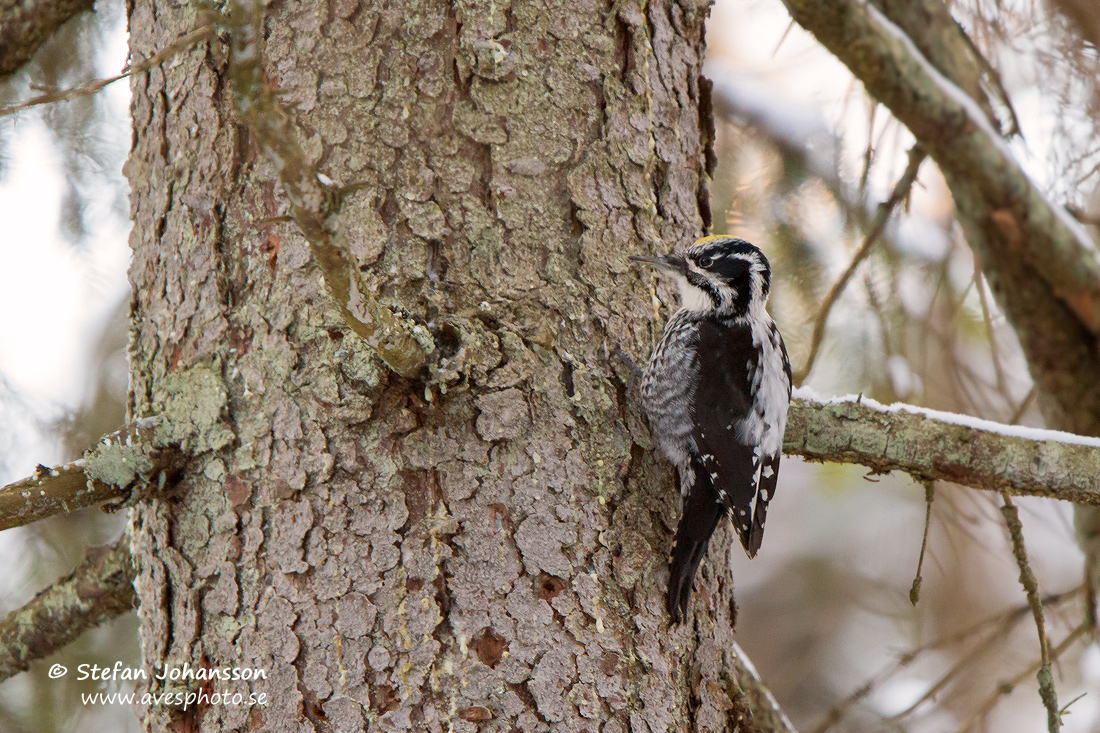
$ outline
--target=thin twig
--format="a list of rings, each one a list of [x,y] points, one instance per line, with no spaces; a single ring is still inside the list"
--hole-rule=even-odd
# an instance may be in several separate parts
[[[843,718],[849,710],[885,682],[912,664],[924,653],[936,649],[946,648],[965,641],[971,637],[988,629],[994,629],[993,638],[1003,638],[1022,618],[1030,613],[1030,605],[1024,604],[987,617],[955,633],[932,641],[907,651],[892,666],[877,673],[866,680],[852,693],[829,710],[822,721],[810,733],[825,733]],[[1044,607],[1052,607],[1075,598],[1083,591],[1083,585],[1072,590],[1050,595],[1043,599]]]
[[[864,290],[867,296],[868,304],[878,323],[881,335],[883,356],[881,363],[888,366],[896,353],[891,343],[892,334],[889,319],[881,299],[876,290],[870,275],[864,274]],[[891,389],[889,394],[891,401],[905,398],[909,395],[899,395],[891,370],[886,369],[887,383]]]
[[[1037,675],[1040,696],[1048,714],[1048,733],[1057,733],[1061,726],[1056,692],[1050,665],[1051,659],[1048,639],[1045,630],[1044,613],[1036,579],[1028,561],[1019,514],[1009,495],[1005,492],[1002,496],[1004,503],[1002,510],[1012,543],[1014,556],[1017,562],[1020,573],[1019,579],[1025,590],[1035,623],[1040,646],[1040,665]]]
[[[1009,680],[998,684],[995,691],[964,723],[959,729],[959,733],[964,733],[975,727],[979,722],[985,718],[996,705],[1000,698],[1011,693],[1016,687],[1033,675],[1041,671],[1043,663],[1041,660],[1026,668]],[[1087,626],[1083,624],[1078,626],[1058,645],[1050,649],[1049,654],[1050,660],[1055,661],[1075,642],[1086,634]]]
[[[985,292],[985,284],[982,280],[982,276],[979,270],[975,270],[974,277],[975,281],[974,286],[979,298],[980,307],[983,319],[988,335],[993,366],[998,390],[1005,399],[1009,399],[1006,375],[1002,364],[996,336],[991,317],[991,313]]]
[[[973,649],[958,657],[949,669],[916,700],[903,710],[886,719],[891,722],[896,722],[910,715],[926,702],[934,698],[967,668],[982,658],[982,653],[987,652],[994,643],[1002,640],[1001,636],[993,635],[984,639]]]
[[[828,292],[815,319],[808,355],[804,366],[796,375],[794,380],[796,385],[801,386],[813,367],[824,336],[825,328],[831,310],[848,284],[858,267],[867,257],[884,230],[890,216],[898,204],[907,197],[912,186],[916,179],[919,168],[925,157],[923,149],[915,145],[910,151],[907,167],[895,186],[889,198],[879,206],[862,243],[845,271]]]
[[[1014,425],[1018,424],[1034,399],[1037,395],[1037,386],[1033,383],[1028,393],[1016,408],[1007,424]]]
[[[10,115],[25,109],[43,104],[70,100],[77,97],[92,95],[108,85],[137,73],[141,73],[158,65],[165,60],[214,35],[214,28],[210,25],[205,25],[182,36],[164,49],[145,60],[127,68],[120,74],[110,77],[88,81],[83,84],[67,89],[50,91],[15,104],[0,107],[0,117]]]
[[[930,527],[931,514],[934,496],[934,482],[930,481],[925,481],[925,492],[926,510],[922,540],[915,577],[909,593],[909,598],[913,606],[918,605],[920,589],[922,580],[922,570],[927,544]]]

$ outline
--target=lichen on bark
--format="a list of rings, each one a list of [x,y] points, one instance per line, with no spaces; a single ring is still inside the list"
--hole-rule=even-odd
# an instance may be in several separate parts
[[[627,255],[685,244],[705,227],[708,132],[700,123],[707,89],[699,83],[706,3],[430,2],[389,7],[339,0],[327,7],[306,2],[269,5],[264,73],[291,108],[309,161],[352,192],[335,218],[366,285],[390,306],[432,333],[436,373],[432,385],[405,379],[379,368],[369,350],[343,329],[300,232],[284,215],[283,191],[271,164],[235,122],[226,87],[227,61],[217,45],[133,79],[135,146],[129,166],[134,218],[133,414],[167,404],[177,377],[208,367],[225,390],[217,423],[231,432],[224,441],[208,441],[172,497],[156,497],[134,510],[134,551],[145,663],[264,667],[270,677],[250,687],[269,694],[267,707],[146,711],[149,728],[162,731],[182,719],[212,729],[683,730],[711,724],[734,728],[736,703],[723,664],[704,663],[697,638],[707,639],[707,661],[734,654],[722,536],[704,570],[692,625],[669,631],[662,601],[666,550],[678,503],[670,469],[654,457],[608,354],[619,346],[640,360],[656,333],[644,282],[628,267]],[[134,56],[144,57],[186,26],[191,10],[137,0],[130,15]]]

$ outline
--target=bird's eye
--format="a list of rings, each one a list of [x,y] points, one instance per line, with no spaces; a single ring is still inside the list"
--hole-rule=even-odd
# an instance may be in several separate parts
[[[696,261],[700,267],[707,268],[714,263],[714,257],[711,255],[705,255]]]

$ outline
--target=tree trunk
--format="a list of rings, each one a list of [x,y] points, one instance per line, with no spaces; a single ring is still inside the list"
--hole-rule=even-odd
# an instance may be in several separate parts
[[[652,283],[626,257],[685,244],[708,225],[709,96],[700,76],[706,1],[601,3],[416,0],[383,5],[339,1],[273,3],[268,9],[265,66],[318,169],[349,190],[338,214],[366,279],[382,300],[422,323],[437,343],[432,379],[408,381],[389,372],[344,324],[296,227],[280,219],[287,211],[275,170],[232,115],[225,45],[204,45],[133,79],[134,146],[128,166],[133,213],[132,416],[163,415],[193,458],[180,485],[139,505],[132,519],[144,662],[147,668],[255,667],[267,671],[266,681],[149,683],[151,691],[266,692],[267,705],[149,704],[142,711],[151,730],[712,730],[738,726],[727,533],[719,532],[694,595],[690,622],[670,631],[663,607],[665,562],[679,505],[671,468],[656,457],[626,380],[612,373],[610,353],[619,346],[640,362],[653,344]],[[147,58],[195,24],[194,6],[135,0],[130,15],[132,57]]]

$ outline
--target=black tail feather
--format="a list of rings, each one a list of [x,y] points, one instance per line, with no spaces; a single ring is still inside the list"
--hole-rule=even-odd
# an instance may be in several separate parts
[[[669,561],[669,582],[666,600],[667,609],[673,624],[679,623],[680,619],[685,616],[692,589],[694,577],[707,549],[709,541],[725,511],[724,506],[719,501],[718,494],[705,471],[697,470],[695,483],[685,500]]]

